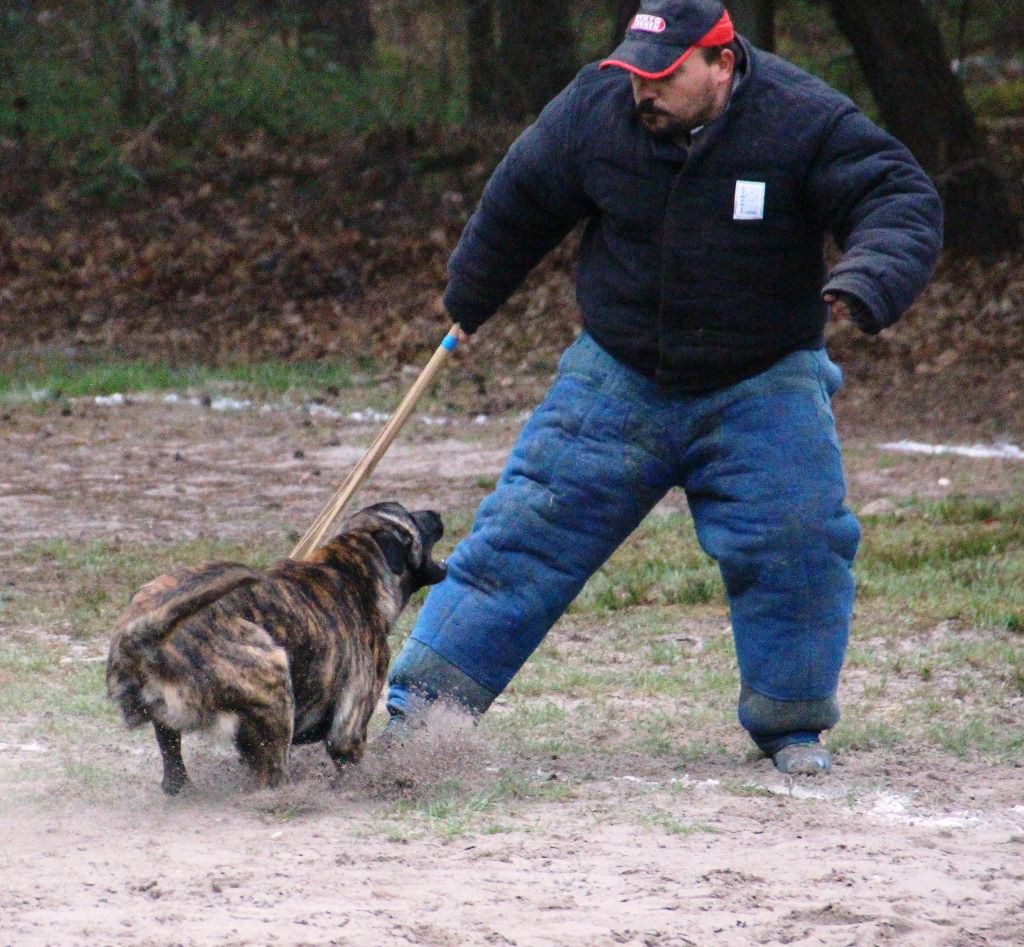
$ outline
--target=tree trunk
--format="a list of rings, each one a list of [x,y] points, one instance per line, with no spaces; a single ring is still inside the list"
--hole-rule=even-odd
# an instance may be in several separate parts
[[[370,0],[322,0],[317,4],[311,4],[308,15],[310,25],[329,33],[334,41],[333,45],[340,64],[349,71],[357,71],[372,63],[375,37],[370,14]]]
[[[495,20],[493,3],[489,0],[464,0],[464,18],[466,31],[468,70],[468,94],[470,115],[473,120],[484,120],[493,116],[497,101],[497,77],[502,70],[495,39]]]
[[[534,115],[573,78],[576,70],[574,38],[571,19],[571,7],[567,0],[501,0],[499,5],[501,36],[499,74],[506,77],[506,87],[499,103],[503,115],[516,120]]]
[[[612,0],[613,25],[611,41],[608,49],[613,49],[621,42],[628,27],[639,6],[639,0]]]
[[[889,131],[906,144],[936,181],[946,205],[946,245],[976,253],[1001,252],[1021,245],[1020,221],[1013,208],[1009,191],[986,155],[983,136],[966,101],[961,84],[951,69],[940,32],[919,0],[829,0],[837,24],[850,43]]]
[[[736,30],[748,38],[755,46],[768,51],[775,51],[775,0],[732,0],[727,5]]]

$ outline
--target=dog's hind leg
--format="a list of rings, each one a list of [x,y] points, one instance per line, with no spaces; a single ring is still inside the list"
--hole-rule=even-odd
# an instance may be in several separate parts
[[[243,762],[253,771],[258,789],[287,782],[287,765],[294,725],[294,702],[288,656],[263,627],[249,620],[237,618],[223,627],[217,643],[216,682],[218,707],[237,720],[235,743]]]
[[[245,636],[234,655],[236,668],[245,667],[245,673],[231,675],[231,703],[237,710],[239,722],[235,742],[243,761],[253,770],[258,788],[274,787],[287,781],[287,765],[294,727],[294,700],[287,653],[273,641],[262,627],[246,620],[239,620],[238,624]]]
[[[366,743],[367,728],[379,697],[380,688],[376,688],[373,692],[353,699],[347,695],[343,697],[336,708],[331,729],[325,741],[327,751],[332,760],[339,769],[348,764],[356,763],[362,758]]]
[[[288,755],[291,739],[291,726],[285,724],[280,714],[255,712],[247,712],[241,716],[235,742],[243,761],[252,769],[258,789],[278,786],[288,781],[287,770]]]
[[[177,795],[185,788],[191,786],[181,753],[181,732],[167,727],[153,719],[153,724],[157,741],[162,757],[164,771],[161,785],[164,792],[171,796]]]

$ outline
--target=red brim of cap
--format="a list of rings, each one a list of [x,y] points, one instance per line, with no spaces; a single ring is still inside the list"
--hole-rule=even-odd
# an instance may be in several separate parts
[[[735,36],[735,30],[727,10],[711,30],[668,65],[654,71],[644,67],[648,63],[632,62],[625,58],[610,58],[599,63],[599,68],[618,67],[644,78],[654,80],[665,78],[672,73],[699,48],[706,48],[722,45],[732,41]],[[613,53],[613,57],[617,55],[624,57],[633,53],[639,61],[650,57],[654,44],[626,39]]]

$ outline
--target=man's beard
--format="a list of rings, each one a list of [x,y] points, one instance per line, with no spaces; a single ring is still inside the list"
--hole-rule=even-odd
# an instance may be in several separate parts
[[[661,109],[657,108],[649,100],[636,105],[637,116],[641,118],[646,115],[658,116],[663,120],[655,128],[642,121],[645,128],[655,140],[666,141],[688,136],[691,131],[708,123],[715,116],[716,106],[713,89],[709,88],[704,99],[690,115],[683,117],[677,117]]]
[[[652,107],[650,103],[646,102],[637,107],[637,114],[641,117],[641,122],[646,131],[657,141],[664,141],[673,140],[681,136],[685,136],[696,126],[689,122],[675,118],[663,111]],[[663,119],[656,128],[642,121],[644,115],[657,115]]]

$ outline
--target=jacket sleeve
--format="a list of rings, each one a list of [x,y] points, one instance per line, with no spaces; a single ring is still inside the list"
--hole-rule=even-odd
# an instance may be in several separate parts
[[[473,332],[505,302],[532,269],[591,209],[583,191],[575,151],[575,107],[577,92],[574,82],[550,103],[536,120],[513,144],[487,183],[480,202],[465,228],[448,264],[449,282],[444,299],[446,309],[465,331]]]
[[[877,330],[895,323],[926,285],[934,269],[942,244],[942,204],[933,184],[906,148],[849,104],[840,109],[812,165],[807,183],[811,206],[816,207],[821,225],[833,234],[843,255],[831,272],[822,292],[847,292],[858,298],[867,307]]]

